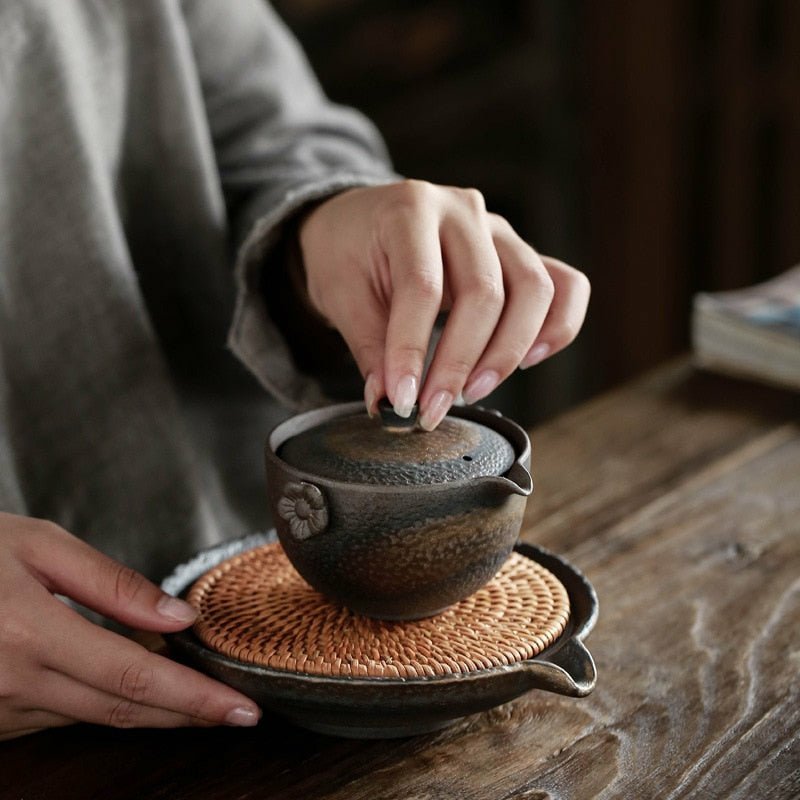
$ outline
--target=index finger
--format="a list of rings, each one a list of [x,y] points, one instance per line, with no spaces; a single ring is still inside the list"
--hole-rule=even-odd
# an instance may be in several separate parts
[[[196,618],[196,611],[187,603],[165,593],[139,573],[107,556],[53,523],[39,521],[25,538],[20,554],[23,561],[49,591],[60,593],[98,612],[129,626],[145,630],[169,631],[184,628]]]
[[[120,635],[92,624],[63,605],[60,612],[54,612],[49,648],[41,659],[46,666],[102,691],[137,703],[219,723],[241,720],[249,715],[254,725],[261,713],[255,703],[235,690],[196,671],[154,653]]]
[[[392,283],[391,304],[386,336],[385,379],[387,393],[396,413],[403,417],[408,417],[417,398],[425,360],[434,325],[441,306],[443,287],[443,266],[437,219],[434,215],[404,213],[396,215],[384,246],[388,260]]]

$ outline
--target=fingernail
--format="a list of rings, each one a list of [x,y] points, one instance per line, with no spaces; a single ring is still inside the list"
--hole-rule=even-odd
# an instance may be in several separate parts
[[[539,363],[549,355],[551,348],[549,344],[544,343],[540,343],[533,346],[520,364],[520,368],[523,369],[533,366]]]
[[[177,598],[166,595],[163,595],[157,603],[156,608],[157,612],[163,617],[173,622],[190,623],[194,621],[198,614],[197,610],[187,603]]]
[[[260,716],[259,712],[256,708],[250,707],[237,707],[228,712],[225,718],[225,723],[230,726],[249,727],[253,727],[258,723]]]
[[[454,400],[453,394],[443,389],[435,394],[422,413],[419,421],[420,427],[427,431],[431,431],[437,427],[447,413]]]
[[[489,394],[496,388],[500,381],[500,376],[495,370],[484,370],[464,389],[463,394],[464,400],[468,403],[473,403],[485,397]]]
[[[408,418],[417,399],[417,394],[418,390],[416,377],[412,375],[406,375],[398,381],[395,391],[395,395],[393,408],[395,413],[402,418]]]
[[[377,379],[371,372],[366,379],[365,388],[365,402],[368,413],[370,417],[374,417],[377,412],[377,403],[379,399],[378,394]]]

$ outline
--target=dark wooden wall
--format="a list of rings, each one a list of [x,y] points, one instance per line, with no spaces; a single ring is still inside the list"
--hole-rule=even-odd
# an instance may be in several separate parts
[[[538,248],[584,268],[593,281],[593,303],[584,333],[572,348],[538,368],[514,377],[493,400],[508,413],[529,424],[687,348],[691,294],[700,289],[722,289],[756,282],[800,260],[800,2],[789,0],[603,0],[589,3],[567,0],[279,0],[274,4],[297,33],[331,97],[362,108],[382,129],[401,173],[445,183],[478,186],[492,209],[504,214]]]
[[[582,20],[586,60],[582,114],[588,126],[585,173],[589,184],[586,245],[594,271],[597,332],[608,341],[604,371],[607,381],[626,377],[685,346],[690,296],[696,290],[733,288],[760,281],[800,261],[800,4],[793,0],[677,0],[648,3],[618,0],[588,4]]]

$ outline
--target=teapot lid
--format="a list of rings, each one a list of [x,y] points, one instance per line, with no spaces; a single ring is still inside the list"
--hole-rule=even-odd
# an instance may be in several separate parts
[[[380,418],[370,418],[365,411],[332,418],[289,439],[279,448],[278,455],[283,461],[300,470],[322,477],[349,483],[381,485],[422,485],[443,483],[487,476],[502,476],[513,464],[516,456],[512,443],[496,430],[473,420],[448,415],[434,431],[428,432],[416,427],[416,412],[407,420],[396,416],[387,401],[380,401]]]

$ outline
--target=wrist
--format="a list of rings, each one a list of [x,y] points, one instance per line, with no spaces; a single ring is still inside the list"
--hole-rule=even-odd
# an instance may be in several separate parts
[[[261,292],[269,315],[289,348],[295,367],[301,372],[318,380],[324,394],[335,399],[351,399],[358,394],[359,376],[346,345],[338,332],[313,301],[310,295],[303,248],[302,230],[315,211],[327,201],[323,200],[305,206],[284,224],[281,237],[261,272]]]

